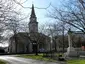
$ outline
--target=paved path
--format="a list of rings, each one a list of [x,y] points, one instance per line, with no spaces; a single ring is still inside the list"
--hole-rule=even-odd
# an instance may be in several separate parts
[[[4,60],[10,63],[11,64],[61,64],[59,63],[49,62],[36,60],[28,59],[18,57],[10,56],[0,56],[0,59]]]

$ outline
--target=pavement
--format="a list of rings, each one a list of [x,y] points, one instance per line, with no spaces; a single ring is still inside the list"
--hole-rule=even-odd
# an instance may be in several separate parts
[[[8,64],[62,64],[64,63],[56,62],[50,62],[37,60],[29,59],[19,57],[15,57],[11,55],[2,55],[4,56],[0,56],[0,59],[8,62]]]

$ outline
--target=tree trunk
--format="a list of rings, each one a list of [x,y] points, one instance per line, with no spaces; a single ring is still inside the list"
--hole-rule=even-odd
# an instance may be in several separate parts
[[[17,53],[17,37],[15,33],[14,37],[15,41],[15,53]]]
[[[36,44],[36,54],[34,55],[38,55],[38,44]]]
[[[57,52],[56,41],[55,42],[55,52]]]

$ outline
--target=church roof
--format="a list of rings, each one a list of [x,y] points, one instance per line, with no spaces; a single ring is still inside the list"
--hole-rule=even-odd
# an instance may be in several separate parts
[[[26,43],[32,41],[36,41],[34,40],[41,42],[42,42],[46,39],[45,38],[49,39],[49,37],[41,33],[30,33],[24,32],[20,32],[10,38],[11,41],[14,40],[14,36],[15,36],[19,37],[17,39],[19,43]]]
[[[32,6],[31,16],[32,18],[36,17],[34,7],[33,3]]]

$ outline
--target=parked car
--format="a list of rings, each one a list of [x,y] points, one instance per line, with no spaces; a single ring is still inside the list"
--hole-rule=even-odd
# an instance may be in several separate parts
[[[45,50],[46,49],[43,48],[39,49],[39,52],[45,52]]]

